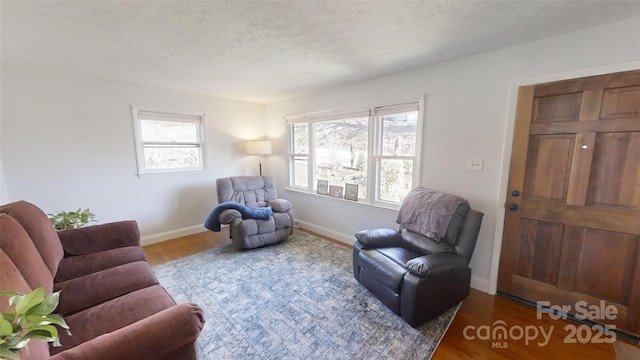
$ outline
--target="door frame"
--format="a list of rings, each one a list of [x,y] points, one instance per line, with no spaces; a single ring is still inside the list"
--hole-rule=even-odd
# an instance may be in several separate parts
[[[490,277],[487,292],[495,296],[497,288],[498,271],[499,267],[505,218],[508,186],[515,120],[519,87],[524,86],[533,85],[542,83],[572,79],[640,69],[640,61],[634,61],[589,68],[562,72],[531,77],[512,79],[509,85],[509,92],[507,106],[507,114],[502,153],[498,191],[496,202],[496,216],[493,246],[491,259]]]

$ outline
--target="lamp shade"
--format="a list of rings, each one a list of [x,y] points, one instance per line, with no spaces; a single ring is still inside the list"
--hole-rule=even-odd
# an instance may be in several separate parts
[[[253,141],[247,142],[246,146],[246,150],[247,154],[252,155],[268,155],[272,153],[272,146],[271,141]]]

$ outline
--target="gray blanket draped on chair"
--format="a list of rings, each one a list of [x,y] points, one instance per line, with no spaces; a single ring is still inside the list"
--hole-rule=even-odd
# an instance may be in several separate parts
[[[458,196],[438,192],[420,187],[411,190],[405,198],[399,211],[396,222],[403,227],[438,241],[444,238],[450,221],[458,206],[468,202],[464,199]]]

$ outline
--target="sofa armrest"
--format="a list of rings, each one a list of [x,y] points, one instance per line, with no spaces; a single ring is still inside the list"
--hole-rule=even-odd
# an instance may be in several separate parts
[[[424,276],[440,275],[466,268],[468,266],[465,258],[459,255],[451,253],[435,253],[408,260],[406,266],[410,272],[416,275],[426,277]]]
[[[361,230],[356,232],[355,236],[358,242],[362,244],[364,248],[376,248],[397,246],[402,240],[400,233],[397,230],[388,228],[380,228],[376,229],[371,229]]]
[[[283,213],[289,211],[291,208],[291,204],[288,200],[282,199],[273,199],[275,200],[271,200],[268,204],[272,209],[274,212],[278,212]]]
[[[71,256],[84,255],[117,248],[131,246],[140,246],[140,235],[138,226],[135,221],[121,221],[62,231],[57,232],[61,242],[66,256]]]
[[[129,359],[133,358],[141,360],[162,358],[176,350],[196,341],[204,324],[204,312],[196,304],[188,303],[183,303],[164,310],[130,325],[109,333],[104,334],[70,349],[60,352],[50,358],[56,360],[79,359],[106,360],[113,359]]]
[[[221,212],[218,216],[218,221],[222,224],[230,224],[234,219],[238,218],[242,219],[242,215],[239,210],[231,209],[226,209]]]

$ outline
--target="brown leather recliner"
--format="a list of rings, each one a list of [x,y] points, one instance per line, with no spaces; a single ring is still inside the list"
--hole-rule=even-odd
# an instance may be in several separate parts
[[[363,230],[356,233],[353,254],[353,269],[355,278],[384,304],[412,326],[418,326],[441,314],[467,297],[469,293],[471,274],[469,263],[474,250],[483,214],[470,208],[466,202],[457,206],[446,231],[446,235],[438,241],[400,226],[399,230],[385,228]]]

